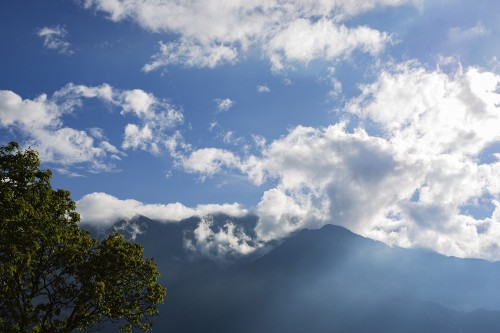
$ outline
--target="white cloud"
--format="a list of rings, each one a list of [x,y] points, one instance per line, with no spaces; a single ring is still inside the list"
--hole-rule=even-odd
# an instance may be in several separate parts
[[[205,45],[192,40],[183,39],[176,42],[170,42],[166,43],[162,42],[159,43],[159,52],[154,55],[151,61],[143,66],[143,71],[147,73],[155,70],[159,68],[171,65],[181,64],[188,67],[204,67],[213,68],[224,63],[234,63],[237,58],[237,50],[232,47],[226,46],[222,44],[211,43],[210,45]]]
[[[101,141],[99,145],[103,150],[112,154],[114,154],[114,158],[119,159],[121,158],[118,156],[126,156],[126,154],[118,149],[107,141]]]
[[[266,240],[286,236],[289,232],[306,227],[314,228],[327,223],[339,224],[358,232],[364,232],[365,220],[377,213],[378,207],[383,207],[393,198],[389,195],[382,195],[384,189],[401,190],[397,180],[402,171],[398,171],[389,146],[380,138],[370,137],[363,129],[352,133],[346,132],[344,123],[321,129],[299,127],[295,128],[286,136],[271,143],[263,153],[263,160],[261,164],[265,177],[278,180],[278,185],[264,193],[257,210],[260,220],[257,229],[258,236]]]
[[[181,161],[183,157],[183,153],[191,151],[192,149],[191,145],[185,142],[184,138],[178,129],[173,134],[169,136],[165,139],[164,144],[166,148],[172,157],[178,161]]]
[[[256,227],[256,233],[259,239],[264,241],[268,241],[282,238],[299,229],[306,227],[314,228],[325,224],[327,220],[327,207],[315,206],[315,202],[319,199],[312,193],[301,193],[294,191],[289,191],[279,188],[274,188],[265,192],[260,201],[257,208],[257,213],[259,217],[259,222]]]
[[[285,69],[287,63],[302,63],[307,64],[311,61],[317,59],[322,59],[331,60],[336,58],[349,56],[354,50],[359,49],[370,54],[375,55],[381,52],[385,46],[385,44],[391,40],[390,36],[385,33],[364,26],[353,28],[348,28],[324,18],[314,22],[307,19],[300,18],[292,22],[284,29],[272,37],[266,46],[266,51],[271,61],[273,70],[279,71]]]
[[[63,27],[59,26],[54,26],[52,27],[44,27],[37,30],[36,33],[39,37],[43,39],[43,44],[45,48],[57,51],[58,53],[63,54],[70,55],[74,53],[69,42],[65,40],[67,34],[67,30]]]
[[[500,75],[472,67],[448,75],[438,70],[429,70],[416,63],[406,63],[387,67],[373,83],[361,86],[361,95],[347,103],[343,114],[358,118],[360,126],[351,132],[345,122],[323,128],[295,127],[284,137],[262,146],[260,156],[249,155],[241,156],[229,151],[206,148],[193,152],[188,159],[193,165],[184,164],[188,171],[208,176],[227,170],[235,170],[246,175],[257,185],[272,184],[264,193],[255,210],[260,217],[256,230],[259,240],[264,241],[283,237],[295,230],[306,227],[315,228],[328,223],[343,225],[358,233],[396,245],[427,247],[448,255],[464,257],[479,257],[495,260],[500,259],[500,191],[498,151],[490,149],[500,142]],[[469,207],[483,212],[481,216],[468,211]],[[483,158],[486,153],[492,155],[487,159]]]
[[[124,235],[134,241],[138,235],[140,235],[144,233],[143,227],[144,226],[132,220],[126,220],[118,226],[114,226],[114,231],[119,231]]]
[[[418,192],[418,200],[405,199],[393,207],[393,222],[399,225],[394,231],[384,228],[383,218],[376,224],[381,228],[372,233],[382,240],[430,247],[444,253],[461,256],[476,256],[499,260],[500,253],[485,250],[497,244],[494,240],[498,235],[496,226],[500,221],[495,219],[497,212],[483,220],[460,212],[462,207],[487,195],[491,196],[490,202],[496,205],[500,194],[495,174],[499,167],[498,162],[483,164],[479,162],[481,153],[490,145],[499,141],[500,115],[499,111],[500,97],[498,90],[500,76],[474,68],[470,68],[451,77],[441,72],[430,72],[417,66],[406,64],[383,73],[377,82],[363,87],[363,94],[350,105],[350,111],[371,119],[382,127],[389,143],[395,150],[394,155],[400,160],[404,159],[418,167],[404,183],[412,184]],[[479,231],[483,225],[492,226],[487,232]]]
[[[211,177],[218,173],[233,170],[239,171],[247,175],[255,184],[260,185],[264,182],[266,175],[266,171],[262,160],[252,155],[241,158],[235,153],[221,148],[201,148],[187,151],[187,155],[180,153],[176,156],[178,166],[188,173],[197,173],[201,175],[201,180],[204,181],[207,177]]]
[[[32,100],[25,99],[13,92],[4,90],[0,91],[0,127],[15,129],[24,137],[27,144],[39,151],[42,161],[63,165],[65,170],[69,166],[79,164],[86,164],[91,172],[105,171],[113,168],[112,160],[118,160],[127,155],[107,140],[103,129],[94,127],[87,130],[81,130],[65,126],[63,116],[69,114],[75,114],[77,110],[83,108],[83,99],[98,99],[111,107],[120,109],[122,115],[127,117],[131,114],[137,123],[129,123],[124,130],[124,140],[121,146],[125,149],[142,149],[155,153],[165,147],[172,129],[183,122],[183,114],[167,103],[141,90],[118,90],[107,84],[91,87],[70,83],[54,93],[50,98],[45,93]]]
[[[257,92],[262,93],[267,93],[271,91],[269,87],[265,84],[263,85],[257,85]]]
[[[60,122],[59,121],[60,112],[55,105],[47,101],[47,95],[43,94],[33,100],[24,100],[18,95],[12,91],[2,90],[0,93],[0,110],[2,117],[0,117],[0,124],[5,127],[12,126],[33,126],[37,125],[41,127]]]
[[[341,97],[343,88],[341,83],[335,76],[335,71],[336,71],[335,67],[328,67],[327,74],[323,77],[319,79],[328,82],[331,87],[331,89],[328,94],[330,98],[337,98]]]
[[[263,149],[266,145],[267,141],[264,136],[258,135],[252,135],[252,138],[255,144],[258,148]]]
[[[228,131],[224,133],[222,137],[223,142],[227,144],[230,144],[238,141],[239,140],[235,139],[235,136],[233,131]]]
[[[500,227],[500,169],[499,152],[490,148],[499,143],[500,113],[500,76],[471,66],[450,75],[438,70],[429,70],[416,63],[410,63],[390,65],[382,71],[375,82],[361,86],[361,94],[346,104],[344,116],[358,117],[359,127],[349,131],[347,121],[320,128],[298,126],[282,137],[269,143],[260,137],[255,137],[256,146],[260,151],[259,155],[241,154],[218,148],[203,148],[194,150],[175,135],[170,137],[168,146],[179,165],[187,172],[200,174],[202,178],[225,172],[234,171],[244,174],[257,185],[268,186],[254,210],[260,216],[255,232],[258,238],[251,240],[235,226],[230,224],[215,230],[207,223],[199,225],[197,236],[190,239],[188,246],[210,256],[220,249],[222,255],[250,251],[258,244],[283,237],[303,227],[316,228],[328,223],[342,225],[358,233],[396,245],[427,247],[448,255],[500,259]],[[140,214],[156,219],[177,220],[191,216],[222,212],[237,216],[247,212],[238,205],[186,207],[180,204],[151,205],[132,200],[120,200],[104,193],[94,193],[81,199],[78,206],[85,223],[107,223]],[[19,99],[6,92],[12,102],[3,101],[6,105],[19,104]],[[11,124],[19,120],[9,113],[2,120]],[[489,209],[479,217],[473,211]],[[25,105],[40,105],[29,100]],[[492,155],[485,160],[485,153]],[[43,107],[40,112],[49,112]]]
[[[168,222],[177,222],[193,216],[205,216],[213,214],[221,213],[237,217],[245,216],[249,212],[238,203],[228,204],[214,204],[198,205],[194,208],[188,207],[179,203],[159,204],[147,204],[131,199],[122,200],[105,193],[95,192],[86,195],[77,201],[77,212],[81,215],[82,223],[92,225],[98,227],[107,227],[112,225],[121,219],[129,219],[138,215],[142,215],[152,219]]]
[[[114,98],[116,92],[115,89],[106,83],[99,86],[95,86],[91,87],[83,85],[76,85],[72,83],[69,83],[53,93],[51,100],[60,108],[62,112],[70,113],[83,106],[83,98],[88,99],[95,98],[109,105],[115,105]]]
[[[101,128],[97,127],[93,127],[88,129],[90,135],[96,139],[104,139],[105,137],[104,130]]]
[[[216,128],[220,126],[217,121],[212,121],[209,125],[209,126],[208,130],[211,132],[215,130]]]
[[[94,139],[85,132],[63,126],[61,118],[63,114],[72,111],[65,106],[61,106],[54,101],[48,99],[47,95],[43,94],[33,100],[24,100],[18,95],[11,91],[0,91],[0,126],[6,128],[15,128],[27,137],[28,143],[40,153],[42,160],[66,165],[78,163],[89,162],[93,169],[102,169],[107,167],[103,159],[107,153],[94,145]]]
[[[228,98],[220,99],[218,98],[214,100],[216,103],[218,112],[225,112],[229,110],[235,103],[234,101]]]
[[[182,166],[185,171],[193,173],[198,173],[203,174],[203,177],[209,177],[219,172],[225,168],[232,168],[240,166],[240,160],[236,155],[229,151],[216,148],[204,148],[191,152],[187,158],[183,158],[182,162]]]
[[[71,171],[63,168],[56,168],[55,171],[61,174],[65,175],[69,177],[76,178],[81,177],[85,177],[84,175],[74,172]]]
[[[242,227],[235,225],[232,221],[227,221],[223,226],[218,228],[214,227],[214,222],[210,216],[202,217],[196,228],[191,235],[186,235],[184,242],[184,247],[196,255],[200,255],[223,264],[240,255],[248,255],[264,245],[261,243],[257,243],[245,233]]]
[[[146,119],[150,119],[154,118],[155,114],[154,115],[153,107],[157,102],[156,98],[151,94],[139,89],[135,89],[133,90],[126,91],[121,94],[121,98],[123,102],[122,107],[122,113],[124,114],[130,112],[134,114],[139,118]]]
[[[285,4],[277,0],[259,0],[250,2],[242,0],[225,1],[207,0],[203,1],[197,0],[186,3],[173,0],[153,1],[147,2],[136,0],[130,0],[126,2],[115,0],[84,0],[84,7],[94,9],[108,14],[111,20],[116,21],[131,19],[144,28],[154,31],[161,31],[177,33],[185,36],[196,37],[202,40],[222,39],[226,38],[233,41],[249,39],[263,28],[266,23],[274,23],[284,18],[302,16],[328,16],[351,17],[378,7],[387,6],[397,6],[409,3],[418,4],[422,1],[400,0],[342,0],[328,1],[322,0],[290,1]]]
[[[342,23],[355,16],[378,7],[420,3],[420,0],[340,0],[332,1],[318,0],[298,1],[262,0],[252,1],[238,0],[226,1],[210,0],[182,2],[173,0],[155,1],[130,0],[126,1],[110,0],[84,0],[84,7],[106,13],[111,21],[131,20],[147,30],[172,34],[179,37],[176,41],[160,42],[160,50],[143,69],[147,72],[169,65],[182,64],[189,67],[213,67],[223,64],[236,62],[238,58],[256,50],[270,57],[274,69],[278,70],[290,60],[294,62],[307,62],[319,57],[333,58],[347,55],[355,49],[375,54],[379,52],[389,40],[387,34],[365,27],[346,28]]]
[[[252,147],[249,145],[244,143],[246,142],[245,138],[241,136],[239,136],[233,131],[228,130],[230,131],[221,132],[221,136],[223,143],[240,147],[245,151],[247,151]]]
[[[118,94],[115,103],[121,106],[123,115],[131,113],[138,119],[139,123],[130,123],[126,125],[124,132],[124,138],[122,145],[122,149],[141,149],[153,153],[157,153],[165,146],[168,139],[170,130],[183,123],[184,119],[182,112],[176,109],[171,105],[158,99],[152,95],[136,88],[135,90],[125,91]]]
[[[429,72],[422,68],[411,64],[398,65],[393,71],[384,71],[376,83],[362,87],[363,93],[349,105],[348,111],[369,118],[382,126],[393,144],[405,151],[411,148],[430,155],[445,154],[455,154],[467,156],[476,156],[488,144],[498,139],[499,118],[498,109],[500,98],[497,89],[499,78],[496,74],[469,67],[465,72],[458,72],[453,78],[441,72]]]
[[[151,146],[152,147],[148,147],[148,143],[152,142],[153,138],[153,134],[151,130],[148,125],[145,125],[141,128],[134,124],[128,124],[125,128],[125,132],[122,147],[125,149],[131,148],[136,149],[150,150],[154,152],[158,152],[158,147],[153,142]]]
[[[168,137],[167,132],[177,126],[183,123],[184,119],[182,112],[163,100],[157,98],[152,94],[139,89],[127,90],[120,90],[112,88],[110,85],[106,84],[96,87],[91,87],[80,85],[69,84],[54,94],[60,104],[66,109],[73,109],[74,107],[82,105],[81,97],[88,98],[97,98],[113,106],[121,109],[121,114],[124,116],[132,115],[137,122],[127,124],[124,130],[124,139],[122,143],[122,149],[139,149],[148,151],[152,153],[157,153],[165,143]]]
[[[90,162],[95,171],[109,168],[104,159],[106,155],[105,150],[95,146],[94,139],[84,131],[77,130],[72,128],[65,127],[56,129],[44,128],[32,128],[31,136],[34,138],[27,142],[37,150],[44,161],[66,165]]]

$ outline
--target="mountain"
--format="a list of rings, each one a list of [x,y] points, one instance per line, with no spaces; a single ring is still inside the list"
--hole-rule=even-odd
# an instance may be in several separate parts
[[[197,227],[199,219],[195,217],[179,223],[159,223],[142,217],[133,222],[146,230],[135,239],[144,245],[146,256],[154,258],[162,274],[162,281],[168,288],[167,297],[152,332],[215,332],[219,333],[290,332],[406,332],[444,333],[449,332],[500,332],[500,264],[482,260],[447,257],[426,250],[394,248],[379,242],[359,236],[341,227],[329,225],[317,230],[301,230],[269,251],[222,266],[201,257],[195,257],[184,248],[184,238]],[[233,220],[250,232],[257,221],[254,216]],[[227,217],[222,215],[214,218],[214,226],[223,225]],[[117,332],[116,328],[107,327],[104,332]]]
[[[303,230],[287,240],[268,254],[252,264],[254,271],[277,272],[289,272],[292,280],[300,279],[309,281],[315,285],[337,281],[347,281],[351,284],[385,293],[410,294],[419,298],[440,303],[455,309],[469,311],[479,308],[500,309],[500,263],[491,263],[484,260],[447,257],[427,250],[409,249],[388,246],[383,243],[359,236],[339,226],[327,225],[319,230]]]

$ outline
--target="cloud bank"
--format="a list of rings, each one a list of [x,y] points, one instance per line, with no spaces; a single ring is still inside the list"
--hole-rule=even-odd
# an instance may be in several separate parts
[[[195,216],[203,217],[208,215],[221,213],[232,216],[239,217],[247,215],[248,211],[240,205],[236,203],[230,204],[212,204],[198,205],[194,208],[188,207],[180,203],[160,204],[147,204],[131,199],[122,200],[108,194],[99,192],[95,192],[86,195],[77,201],[77,212],[81,215],[82,223],[99,227],[106,227],[111,226],[118,221],[122,219],[130,219],[138,215],[142,215],[152,219],[168,222],[177,222],[190,217]]]
[[[347,103],[343,112],[358,126],[352,130],[349,120],[322,128],[297,126],[286,135],[264,146],[258,155],[241,154],[217,148],[202,148],[184,156],[181,164],[185,171],[208,177],[225,172],[240,172],[257,185],[275,184],[264,192],[256,209],[259,220],[256,230],[259,240],[264,241],[285,237],[294,231],[305,227],[316,228],[328,223],[342,225],[356,232],[394,245],[429,248],[445,254],[463,257],[480,257],[495,260],[500,259],[500,183],[499,179],[500,161],[498,151],[492,148],[500,142],[500,76],[471,66],[452,74],[427,69],[417,62],[386,66],[375,82],[361,86],[362,93]]]

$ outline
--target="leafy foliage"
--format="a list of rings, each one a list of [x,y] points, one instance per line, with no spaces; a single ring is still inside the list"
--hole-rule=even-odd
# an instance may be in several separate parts
[[[133,327],[148,331],[152,324],[151,317],[158,313],[157,305],[163,301],[166,289],[157,283],[159,274],[153,260],[144,258],[142,245],[125,241],[122,235],[115,233],[100,242],[91,237],[89,233],[78,226],[80,216],[75,210],[75,202],[71,200],[69,192],[61,189],[53,190],[50,183],[51,171],[39,169],[40,161],[36,151],[29,149],[21,151],[16,142],[0,148],[0,332],[71,332],[75,330],[87,330],[107,320],[120,323],[122,331],[131,332]]]

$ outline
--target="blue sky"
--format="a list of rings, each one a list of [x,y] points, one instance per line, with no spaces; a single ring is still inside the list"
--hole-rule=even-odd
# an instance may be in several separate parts
[[[89,0],[3,2],[0,6],[0,40],[3,46],[0,64],[0,143],[15,140],[39,150],[44,166],[54,171],[54,186],[71,190],[84,224],[105,225],[140,214],[159,220],[177,221],[190,216],[222,212],[236,216],[258,214],[259,220],[252,246],[259,246],[302,228],[316,228],[328,223],[342,225],[360,234],[395,245],[428,248],[450,255],[500,260],[500,45],[497,39],[500,28],[497,17],[500,5],[495,1],[427,0],[189,1]],[[234,250],[249,252],[248,237],[233,228],[215,231],[205,225],[205,233],[217,234]]]

